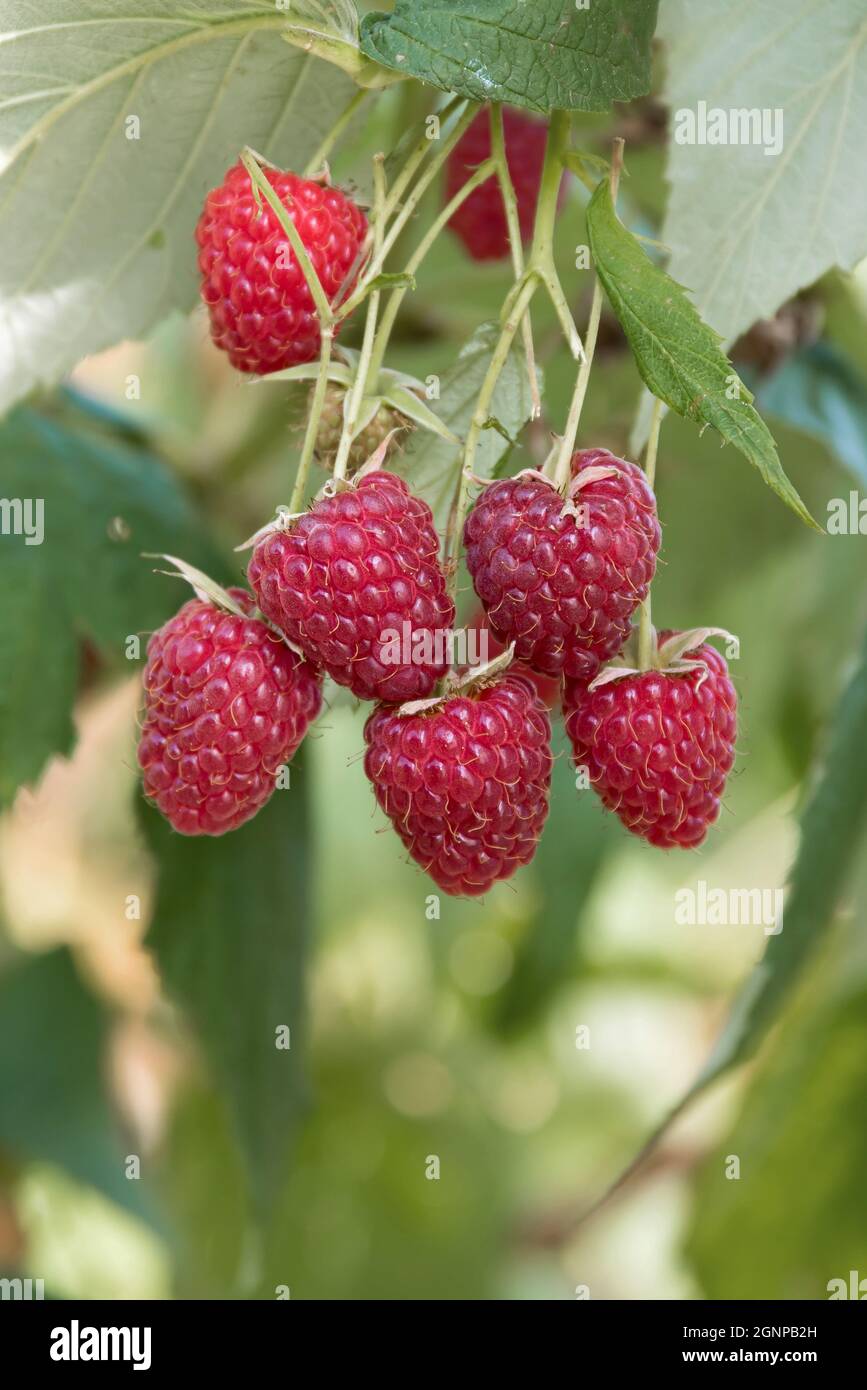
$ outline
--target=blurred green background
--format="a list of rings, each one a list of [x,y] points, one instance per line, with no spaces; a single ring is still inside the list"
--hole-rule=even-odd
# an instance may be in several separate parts
[[[799,846],[797,816],[818,776],[867,622],[864,537],[809,534],[736,453],[677,417],[663,424],[657,482],[664,544],[652,601],[659,626],[722,625],[741,639],[733,671],[742,704],[739,753],[721,821],[699,854],[665,855],[635,841],[575,782],[559,724],[552,813],[535,863],[480,903],[443,900],[432,917],[427,882],[375,809],[360,761],[364,712],[335,691],[293,770],[292,787],[229,841],[191,843],[170,834],[139,802],[134,757],[139,673],[113,634],[143,632],[163,620],[182,596],[139,552],[175,549],[225,581],[243,573],[233,547],[289,496],[305,396],[278,384],[249,385],[218,359],[200,313],[81,364],[68,390],[38,399],[8,422],[15,460],[46,469],[44,487],[65,489],[73,465],[92,478],[102,518],[118,479],[141,478],[138,513],[120,489],[115,534],[99,533],[80,576],[61,555],[61,629],[78,650],[77,746],[18,798],[0,822],[3,952],[0,974],[0,1270],[40,1277],[54,1297],[452,1299],[689,1298],[825,1298],[828,1280],[867,1269],[867,964],[863,854],[852,884],[822,882],[822,856],[805,871],[822,885],[813,952],[774,1012],[757,1057],[703,1094],[665,1134],[639,1171],[599,1211],[581,1219],[695,1080],[767,940],[761,926],[677,926],[674,895],[680,887],[783,888]],[[735,362],[758,391],[788,474],[820,521],[830,499],[867,487],[867,275],[831,275],[735,347]],[[505,269],[471,264],[447,234],[425,264],[392,343],[389,364],[420,376],[448,373],[464,340],[497,311],[510,282]],[[578,442],[626,451],[641,384],[616,323],[606,315]],[[622,215],[638,231],[657,232],[664,195],[661,110],[651,101],[630,107]],[[533,319],[546,381],[544,417],[503,465],[512,470],[538,462],[565,418],[574,372],[541,297]],[[367,155],[408,123],[413,88],[378,96],[364,131],[335,164],[336,176],[364,184]],[[583,191],[573,182],[559,226],[563,279],[581,324],[589,304],[590,274],[573,269],[572,247],[585,243]],[[16,654],[33,685],[32,713],[10,760],[47,738],[37,682],[61,677],[50,633],[47,647]],[[602,153],[620,126],[608,118],[582,118],[585,141]],[[72,540],[93,512],[62,491]],[[863,786],[867,748],[856,736],[849,759]],[[88,584],[104,589],[105,615],[93,614]],[[273,1045],[280,1026],[291,1029],[290,1050]]]

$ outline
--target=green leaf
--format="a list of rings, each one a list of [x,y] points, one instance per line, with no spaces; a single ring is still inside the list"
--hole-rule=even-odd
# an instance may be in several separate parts
[[[851,270],[867,252],[867,182],[855,172],[863,167],[863,132],[867,126],[867,24],[863,0],[837,0],[830,5],[720,5],[718,0],[667,0],[660,25],[667,42],[666,101],[672,112],[668,170],[671,193],[661,239],[672,249],[671,274],[693,291],[703,316],[730,342],[759,318],[769,317],[800,288],[812,284],[833,264]],[[698,113],[700,101],[709,110],[782,114],[782,146],[776,155],[766,155],[764,143],[679,143],[689,132],[682,112]]]
[[[842,1003],[793,1014],[749,1092],[741,1115],[700,1171],[687,1249],[707,1299],[826,1299],[831,1279],[843,1279],[849,1297],[849,1270],[867,1271],[867,1209],[863,1199],[867,1133],[857,1118],[867,1113],[867,1034],[864,1027],[867,993],[862,988]],[[728,1179],[726,1169],[732,1154],[741,1162],[738,1180]]]
[[[445,528],[459,473],[461,457],[458,449],[436,434],[425,431],[411,437],[402,456],[389,466],[412,482],[413,490],[427,501],[434,513],[435,523],[440,530]],[[437,417],[454,435],[462,437],[469,426],[478,394],[500,333],[499,324],[488,323],[481,326],[461,350],[453,366],[440,379],[440,399],[435,402]],[[532,406],[524,356],[520,344],[515,344],[501,374],[493,397],[492,411],[513,437],[530,417]],[[476,455],[475,472],[479,477],[490,477],[496,464],[510,445],[495,429],[482,431]]]
[[[719,335],[704,322],[682,288],[649,259],[633,235],[620,222],[614,208],[608,181],[599,184],[587,208],[588,234],[597,273],[632,348],[641,377],[651,392],[682,416],[717,428],[724,440],[732,443],[759,471],[764,481],[809,525],[816,526],[795,488],[783,471],[772,436],[752,404],[752,396],[736,374],[720,346]]]
[[[382,399],[417,424],[439,436],[449,444],[456,447],[460,446],[461,441],[423,401],[414,392],[399,385],[391,385]]]
[[[60,1166],[68,1175],[97,1188],[116,1202],[141,1213],[140,1183],[126,1179],[120,1126],[109,1104],[104,1078],[110,1021],[104,1008],[83,985],[67,948],[39,956],[22,958],[0,977],[0,1146],[17,1161],[39,1160]]]
[[[14,533],[17,511],[11,509],[0,540],[0,587],[4,595],[0,616],[0,803],[8,803],[20,784],[35,781],[51,754],[69,752],[73,742],[72,708],[77,686],[80,638],[90,639],[110,662],[124,663],[127,638],[139,634],[143,651],[147,633],[165,620],[187,595],[179,583],[153,575],[153,562],[142,559],[142,551],[171,550],[207,568],[216,560],[195,514],[169,474],[155,458],[139,448],[104,438],[79,411],[71,411],[74,430],[29,408],[19,408],[0,427],[0,493],[9,504],[32,502],[31,523],[37,520],[36,504],[42,502],[44,535],[40,544],[27,544],[27,535]],[[29,513],[19,513],[25,526]]]
[[[398,0],[392,14],[374,12],[364,16],[359,30],[362,51],[386,67],[479,102],[506,102],[545,114],[553,110],[608,111],[613,101],[626,101],[646,93],[650,86],[650,49],[657,16],[657,0],[597,0],[585,9],[554,0]]]
[[[212,1077],[230,1105],[259,1215],[264,1214],[284,1178],[291,1139],[307,1100],[303,1063],[305,1029],[303,979],[310,919],[309,882],[310,861],[308,791],[303,753],[292,762],[290,788],[278,789],[257,818],[231,835],[231,848],[219,839],[182,837],[173,832],[151,806],[141,808],[147,839],[159,867],[159,887],[148,939],[168,995],[179,1003],[192,1022]],[[277,1047],[277,1028],[288,1028],[289,1048]]]
[[[271,0],[187,0],[180,6],[164,0],[138,0],[132,11],[117,0],[45,0],[35,9],[29,0],[9,0],[4,7],[4,100],[0,106],[0,221],[4,250],[0,265],[0,334],[15,350],[3,355],[0,376],[0,411],[38,383],[54,383],[80,358],[125,338],[140,338],[173,309],[189,310],[196,301],[196,249],[192,234],[206,190],[218,182],[246,141],[283,166],[302,167],[349,98],[352,83],[336,69],[280,41],[287,21]]]
[[[690,1094],[690,1098],[731,1068],[751,1058],[803,973],[804,967],[832,922],[854,864],[867,817],[867,640],[860,661],[833,720],[833,734],[822,776],[802,816],[800,848],[791,874],[782,932],[770,937],[764,955],[736,997],[728,1023]]]

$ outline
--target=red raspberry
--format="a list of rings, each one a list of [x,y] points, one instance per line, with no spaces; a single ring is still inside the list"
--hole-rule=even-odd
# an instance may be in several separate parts
[[[631,614],[645,597],[654,573],[660,536],[654,496],[640,469],[602,449],[579,451],[572,458],[573,480],[590,467],[610,467],[617,473],[570,492],[577,507],[586,508],[585,525],[564,510],[564,499],[541,476],[521,475],[487,486],[467,519],[464,535],[467,565],[493,631],[502,643],[516,642],[515,656],[543,674],[592,680],[602,662],[620,649],[629,631]]]
[[[508,674],[473,695],[451,697],[434,707],[409,716],[380,705],[367,720],[365,768],[378,800],[414,860],[449,894],[476,896],[532,859],[547,815],[551,769],[550,722],[528,679]]]
[[[589,779],[607,808],[614,811],[630,831],[663,848],[698,846],[717,817],[727,777],[734,761],[737,698],[723,655],[705,643],[689,656],[705,663],[705,669],[676,675],[655,671],[624,677],[589,691],[579,683],[566,682],[563,699],[566,727],[573,746],[576,767],[587,767]],[[662,633],[661,641],[674,634]]]
[[[532,233],[547,135],[547,125],[510,106],[503,109],[504,137],[507,164],[515,191],[522,242],[528,242]],[[506,214],[497,176],[493,175],[470,194],[449,221],[449,225],[460,238],[472,258],[478,261],[506,258],[510,252]],[[471,173],[491,155],[490,125],[488,111],[481,110],[448,156],[445,181],[445,200],[446,204],[463,186]]]
[[[202,298],[209,310],[212,337],[238,370],[263,374],[314,360],[320,352],[320,330],[313,299],[296,257],[265,198],[259,213],[249,175],[240,163],[229,169],[222,184],[208,194],[196,231]],[[290,215],[330,302],[335,298],[357,256],[368,226],[362,211],[338,189],[287,172],[265,169],[264,173]]]
[[[143,680],[146,693],[144,722],[137,757],[144,772],[144,790],[176,830],[189,835],[220,835],[243,824],[259,811],[274,791],[276,772],[293,756],[321,705],[320,683],[314,670],[258,619],[229,614],[209,602],[193,599],[151,637]],[[254,608],[250,595],[239,588],[229,592],[248,614]]]
[[[320,499],[288,530],[269,533],[256,545],[247,573],[262,612],[300,648],[309,659],[360,698],[395,702],[427,697],[448,666],[446,637],[455,617],[438,559],[439,543],[431,511],[396,475],[378,470],[359,476],[347,490]]]

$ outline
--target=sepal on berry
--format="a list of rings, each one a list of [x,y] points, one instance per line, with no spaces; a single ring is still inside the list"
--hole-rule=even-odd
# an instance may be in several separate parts
[[[198,598],[205,602],[209,602],[223,611],[242,617],[246,616],[244,610],[228,591],[218,584],[202,571],[179,558],[166,554],[146,554],[144,558],[162,559],[174,566],[173,570],[157,571],[172,577],[182,578],[190,584]]]
[[[605,664],[589,685],[588,690],[594,690],[626,677],[638,675],[649,670],[671,675],[678,675],[707,668],[702,658],[690,659],[688,653],[698,650],[714,635],[735,643],[739,640],[727,630],[716,627],[704,627],[673,633],[661,642],[656,629],[651,626],[650,661],[644,668],[639,664],[638,647],[638,629],[634,627],[621,651],[614,659]]]
[[[442,693],[427,699],[407,702],[395,708],[396,715],[403,717],[414,715],[446,704],[449,699],[457,695],[471,695],[482,690],[510,667],[514,659],[514,643],[482,665],[461,671],[450,672],[444,679]]]
[[[452,694],[449,698],[408,717],[381,703],[365,724],[365,770],[379,802],[414,861],[448,894],[477,896],[532,859],[547,815],[552,760],[549,719],[530,682],[524,676],[499,675],[469,694]]]

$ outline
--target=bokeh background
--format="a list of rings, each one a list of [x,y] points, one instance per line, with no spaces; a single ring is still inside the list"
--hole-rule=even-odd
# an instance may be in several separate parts
[[[824,1298],[829,1279],[867,1270],[867,967],[864,866],[816,919],[817,946],[771,1023],[757,1057],[705,1093],[666,1131],[638,1171],[597,1212],[586,1214],[694,1081],[767,941],[761,926],[678,926],[674,894],[702,879],[717,888],[783,888],[799,845],[798,814],[816,780],[867,620],[864,537],[813,535],[767,491],[739,454],[673,416],[662,430],[657,485],[665,540],[652,603],[660,626],[724,626],[741,639],[733,671],[742,705],[739,753],[721,821],[699,854],[665,855],[633,840],[574,779],[559,723],[552,813],[535,863],[480,903],[445,901],[432,918],[428,883],[375,809],[360,761],[364,712],[335,691],[292,773],[292,786],[231,840],[199,845],[168,834],[140,804],[134,758],[140,665],[117,643],[113,660],[79,625],[67,623],[81,651],[75,750],[19,795],[0,822],[0,1272],[42,1278],[53,1297],[276,1297],[344,1299],[570,1299],[585,1288],[595,1298]],[[144,634],[183,597],[139,552],[178,545],[222,580],[239,577],[245,560],[231,549],[288,498],[305,393],[238,379],[211,346],[199,312],[167,321],[153,337],[83,361],[66,388],[33,401],[15,455],[48,448],[62,467],[104,466],[108,480],[134,468],[165,498],[165,528],[118,513],[109,539],[127,567],[96,571],[94,583],[139,586]],[[867,487],[867,268],[851,277],[833,272],[735,345],[734,361],[764,407],[788,475],[823,522],[829,500]],[[448,234],[427,260],[392,343],[390,364],[420,377],[450,373],[463,342],[499,309],[510,279],[503,268],[471,264]],[[666,110],[650,98],[617,117],[581,118],[584,142],[603,155],[617,132],[628,138],[620,212],[632,229],[657,236],[665,200]],[[626,453],[641,383],[616,321],[606,313],[579,441]],[[509,471],[538,462],[565,418],[574,370],[541,297],[534,325],[546,379],[545,414],[508,456]],[[335,164],[335,175],[365,188],[367,158],[427,107],[417,87],[380,95]],[[574,268],[572,248],[585,242],[583,188],[572,180],[558,229],[562,276],[580,324],[589,305],[590,275]],[[21,663],[50,674],[54,641],[37,635]],[[275,1027],[291,1027],[291,1051],[274,1049]],[[81,520],[69,510],[70,548]]]

